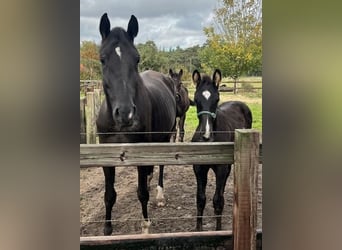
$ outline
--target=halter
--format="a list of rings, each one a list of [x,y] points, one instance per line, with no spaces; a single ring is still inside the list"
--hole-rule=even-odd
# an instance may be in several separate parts
[[[214,113],[207,111],[201,111],[197,113],[197,115],[198,117],[203,114],[207,114],[210,115],[214,120],[216,117],[216,113]]]

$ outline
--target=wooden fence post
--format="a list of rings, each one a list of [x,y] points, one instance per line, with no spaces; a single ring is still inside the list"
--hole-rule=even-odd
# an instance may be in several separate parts
[[[85,144],[86,142],[86,123],[85,106],[85,97],[81,97],[83,98],[80,98],[80,142],[81,144]]]
[[[101,89],[96,88],[95,90],[94,88],[94,102],[95,112],[95,116],[97,117],[101,104]]]
[[[101,105],[102,101],[101,103],[101,89],[97,88],[95,89],[94,90],[94,105],[95,119],[97,118]],[[99,140],[97,135],[96,138],[96,143],[99,143]],[[96,124],[94,124],[95,128],[96,132],[97,131],[96,126]]]
[[[257,188],[259,156],[259,134],[257,131],[250,129],[237,129],[235,132],[234,159],[234,192],[233,215],[234,250],[256,250],[256,238],[257,230],[256,232],[257,220]]]
[[[86,123],[87,139],[87,143],[90,144],[95,144],[96,142],[96,122],[95,109],[94,96],[94,92],[87,92],[86,99],[87,97],[86,114]]]

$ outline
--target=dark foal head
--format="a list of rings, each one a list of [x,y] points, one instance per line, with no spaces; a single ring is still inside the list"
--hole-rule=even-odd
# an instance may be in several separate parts
[[[139,54],[133,43],[133,41],[138,32],[138,22],[135,16],[132,15],[128,24],[127,32],[123,28],[116,27],[111,30],[110,23],[106,12],[101,18],[99,30],[102,37],[102,39],[100,50],[100,59],[102,64],[103,80],[103,86],[109,112],[110,112],[116,125],[122,129],[128,129],[135,125],[136,117],[136,102],[135,104],[136,89],[139,84],[140,79],[138,71]]]
[[[183,74],[183,70],[181,68],[179,72],[180,73],[173,72],[172,69],[169,69],[169,74],[171,78],[175,81],[176,85],[176,100],[177,102],[180,101],[181,96],[180,95],[181,88],[182,84],[181,79]]]
[[[197,109],[197,115],[199,120],[199,124],[196,130],[199,134],[197,138],[201,141],[213,141],[213,124],[216,117],[216,110],[218,105],[219,99],[219,90],[218,88],[221,81],[221,72],[217,68],[214,72],[212,79],[206,75],[201,76],[199,72],[195,70],[192,75],[192,80],[196,86],[196,90],[194,95],[194,99]]]

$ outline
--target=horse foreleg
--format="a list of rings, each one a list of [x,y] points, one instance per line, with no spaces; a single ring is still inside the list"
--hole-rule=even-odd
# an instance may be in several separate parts
[[[150,188],[151,182],[153,178],[153,168],[151,172],[147,172],[147,186],[149,192],[150,190]]]
[[[104,198],[106,213],[105,217],[106,221],[104,225],[104,235],[111,235],[112,231],[111,214],[114,203],[115,205],[117,195],[114,187],[115,179],[115,167],[103,167],[103,169],[105,177],[105,191]]]
[[[177,138],[178,129],[179,125],[179,119],[180,118],[176,117],[174,127],[173,127],[170,139],[170,142],[176,142]]]
[[[197,182],[197,194],[196,198],[197,206],[197,217],[196,230],[198,231],[202,231],[203,229],[203,219],[202,217],[206,202],[206,194],[205,196],[207,181],[207,176],[209,169],[209,167],[197,165],[193,165],[193,169],[195,173]]]
[[[156,199],[158,208],[159,207],[164,207],[165,205],[165,199],[163,191],[163,181],[164,165],[160,165],[159,168],[159,176],[157,190],[157,194]]]
[[[186,114],[185,114],[180,118],[179,123],[179,141],[182,142],[184,141],[184,136],[185,132],[184,127],[186,116]]]
[[[215,193],[213,199],[214,212],[217,217],[216,218],[216,230],[221,230],[222,228],[222,214],[224,206],[224,191],[226,183],[228,177],[230,172],[231,167],[230,164],[227,168],[227,166],[217,166],[214,170],[216,178],[216,186]]]
[[[142,166],[138,167],[138,187],[137,192],[138,198],[141,204],[142,208],[143,219],[144,219],[141,225],[142,227],[142,233],[146,233],[145,234],[149,233],[149,228],[151,223],[148,217],[147,207],[149,199],[149,192],[147,186],[147,177],[148,173],[153,172],[153,166]]]

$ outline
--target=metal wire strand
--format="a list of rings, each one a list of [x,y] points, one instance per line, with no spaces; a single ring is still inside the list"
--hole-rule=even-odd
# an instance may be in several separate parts
[[[196,219],[200,217],[204,219],[209,218],[215,218],[219,217],[224,218],[231,217],[227,215],[220,215],[222,216],[214,215],[212,216],[197,216],[179,217],[171,217],[161,218],[149,217],[150,220],[155,221],[175,220],[179,220]],[[82,220],[79,222],[83,224],[90,223],[96,223],[113,222],[117,222],[124,223],[129,221],[133,221],[138,222],[142,221],[143,219],[128,218],[123,220],[118,219],[108,220]]]

